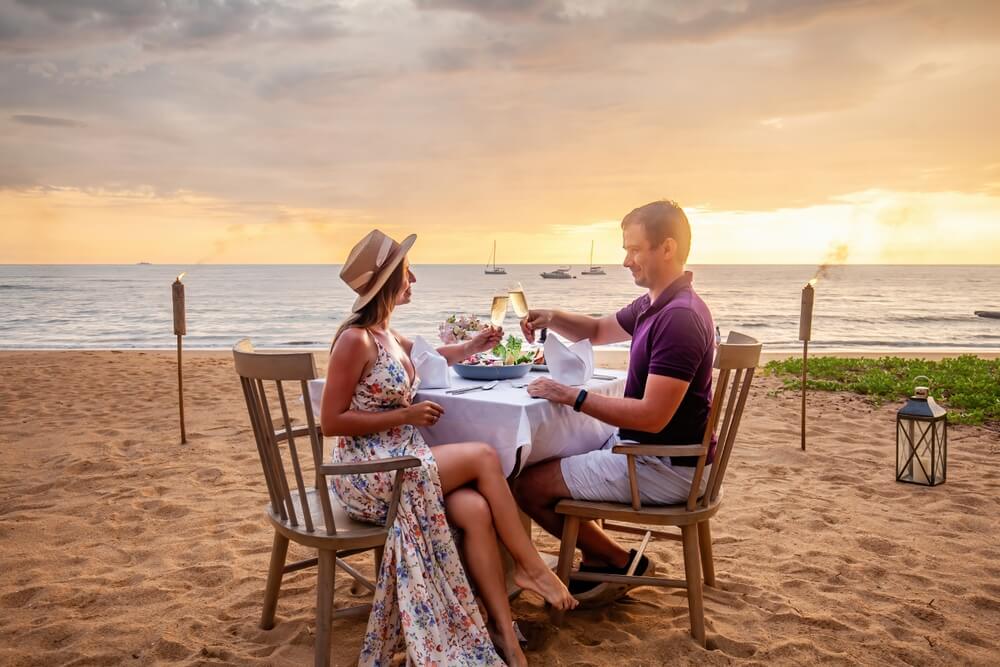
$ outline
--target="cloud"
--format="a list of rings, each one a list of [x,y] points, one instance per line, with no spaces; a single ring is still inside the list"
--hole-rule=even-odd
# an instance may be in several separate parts
[[[130,42],[150,50],[209,49],[232,43],[239,39],[268,42],[320,42],[332,39],[343,33],[337,19],[341,14],[339,6],[329,3],[304,5],[276,0],[206,0],[199,2],[180,0],[163,0],[156,2],[138,2],[134,0],[0,0],[0,53],[26,53],[94,46],[115,42]]]
[[[871,14],[885,12],[900,4],[900,0],[750,0],[740,3],[714,0],[710,2],[650,4],[643,3],[638,7],[627,3],[609,11],[602,19],[613,22],[622,35],[629,35],[633,38],[672,41],[715,41],[735,34],[759,30],[788,29],[808,25],[829,17],[857,14]]]
[[[492,20],[517,21],[542,20],[547,21],[555,21],[561,18],[564,10],[563,3],[558,0],[416,0],[416,5],[419,9],[428,10],[445,10],[470,13]]]
[[[46,127],[53,127],[76,128],[85,127],[87,124],[74,120],[47,116],[27,114],[17,114],[10,117],[14,122],[26,125]]]
[[[303,0],[126,2],[122,0],[0,0],[0,187],[46,186],[197,193],[212,201],[264,200],[292,208],[353,211],[382,220],[404,220],[425,229],[528,229],[619,218],[638,203],[664,196],[718,210],[758,211],[819,205],[844,193],[876,188],[895,191],[997,192],[998,172],[984,169],[999,154],[994,121],[1000,114],[1000,53],[986,39],[1000,3],[971,2],[945,6],[926,1],[711,0],[706,2],[617,0],[516,1],[400,0],[314,5]],[[243,219],[271,219],[261,208]]]

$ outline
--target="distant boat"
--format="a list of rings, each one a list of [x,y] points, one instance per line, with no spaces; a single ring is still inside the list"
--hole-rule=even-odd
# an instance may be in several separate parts
[[[136,263],[138,264],[136,265],[150,265],[152,264],[150,262],[142,261]]]
[[[496,242],[494,239],[492,253],[484,271],[485,274],[490,275],[506,275],[506,270],[502,267],[498,267],[496,264]]]
[[[1000,311],[975,311],[974,314],[979,317],[995,319],[1000,319]]]
[[[577,277],[570,274],[570,267],[562,267],[549,272],[543,272],[539,275],[546,279],[569,279]]]
[[[588,269],[581,272],[581,275],[606,275],[606,274],[602,267],[593,265],[593,260],[594,242],[592,241],[590,256],[590,265]]]

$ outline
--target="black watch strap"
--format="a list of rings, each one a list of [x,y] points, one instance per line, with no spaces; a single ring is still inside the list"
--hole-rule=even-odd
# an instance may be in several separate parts
[[[582,406],[588,395],[588,393],[585,389],[581,389],[575,401],[573,408],[574,411],[581,412]]]

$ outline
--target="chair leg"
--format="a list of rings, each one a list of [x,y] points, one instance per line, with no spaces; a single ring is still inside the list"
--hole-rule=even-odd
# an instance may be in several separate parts
[[[716,584],[713,557],[710,524],[707,520],[698,524],[699,541],[701,560],[701,565],[704,577],[704,582],[706,586],[715,587]]]
[[[384,547],[378,547],[373,550],[374,560],[374,572],[373,581],[377,582],[381,568],[384,551]],[[367,590],[360,582],[355,579],[352,582],[350,591],[352,595],[357,595]]]
[[[266,586],[260,627],[265,630],[273,629],[277,602],[280,589],[289,542],[288,538],[275,531]]]
[[[688,601],[692,635],[704,647],[706,643],[705,634],[701,570],[699,559],[699,547],[698,530],[695,525],[684,525],[682,529],[682,536]]]
[[[569,515],[564,517],[564,524],[556,573],[561,581],[568,586],[570,573],[575,552],[579,529],[580,519],[576,516]],[[550,618],[552,623],[557,626],[562,624],[565,612],[552,607],[550,611]]]
[[[316,635],[314,653],[314,661],[315,667],[328,667],[330,655],[331,632],[333,612],[334,588],[336,569],[336,552],[329,550],[319,550],[318,559],[317,603],[316,614]]]

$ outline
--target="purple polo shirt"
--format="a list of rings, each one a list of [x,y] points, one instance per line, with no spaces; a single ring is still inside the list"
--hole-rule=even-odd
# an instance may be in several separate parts
[[[676,378],[691,383],[674,416],[662,431],[654,433],[622,428],[619,435],[622,439],[661,444],[701,444],[710,411],[712,376],[715,347],[714,322],[708,307],[691,286],[692,273],[686,272],[677,279],[652,303],[648,294],[642,296],[616,313],[618,324],[632,337],[627,381],[624,393],[625,397],[640,399],[644,396],[647,376],[651,374]],[[691,466],[697,465],[697,457],[671,457],[672,465]],[[714,440],[706,463],[711,463],[714,456]]]

